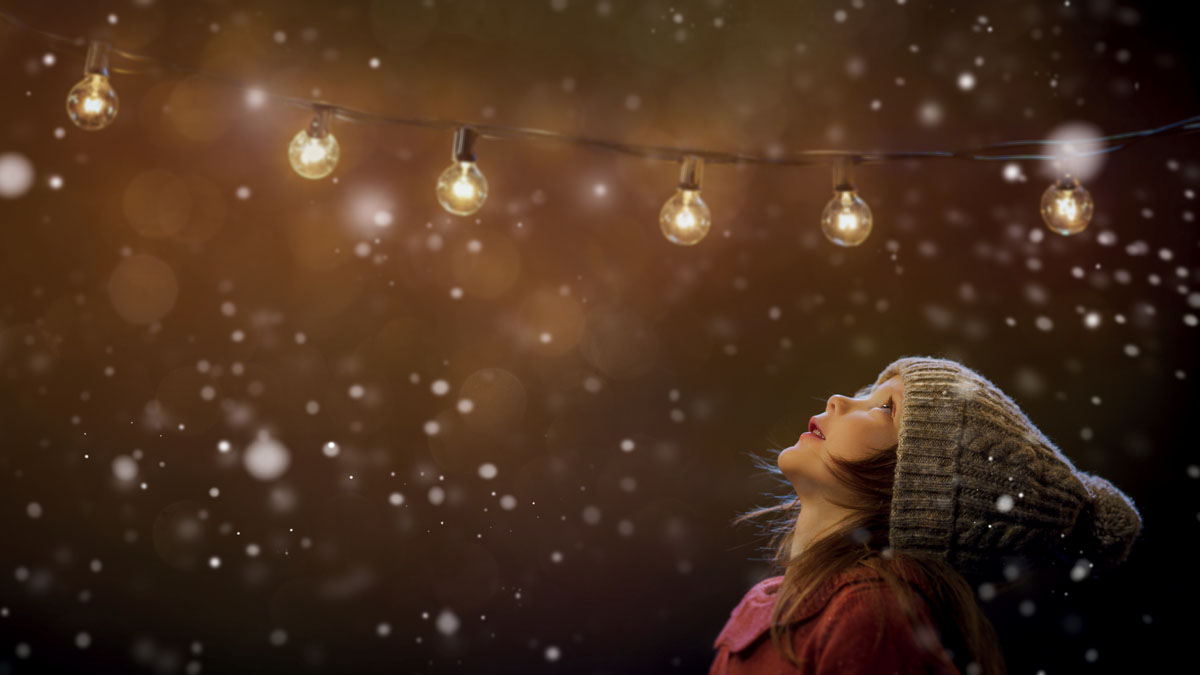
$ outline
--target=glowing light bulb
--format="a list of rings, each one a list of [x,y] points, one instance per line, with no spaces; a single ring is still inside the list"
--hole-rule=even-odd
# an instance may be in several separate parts
[[[851,180],[851,163],[847,160],[841,160],[835,165],[834,180],[834,195],[824,208],[821,220],[823,233],[828,240],[835,244],[846,247],[860,245],[868,238],[873,226],[873,218],[869,206],[859,197]]]
[[[443,171],[438,180],[436,190],[438,199],[443,208],[451,213],[463,216],[472,214],[482,206],[487,197],[488,189],[486,179],[473,161],[458,161]]]
[[[1078,180],[1068,174],[1048,187],[1042,196],[1040,208],[1043,219],[1049,229],[1061,235],[1068,236],[1079,233],[1087,227],[1093,214],[1094,204],[1090,193],[1079,184]]]
[[[660,212],[659,222],[663,234],[670,242],[681,245],[694,245],[704,238],[711,226],[711,212],[700,196],[699,191],[679,188],[673,196],[665,203]]]
[[[679,184],[675,193],[662,207],[659,217],[660,228],[664,236],[673,243],[680,245],[694,245],[705,237],[711,226],[711,212],[700,195],[700,184],[703,166],[701,158],[694,156],[685,156],[682,161]]]
[[[288,159],[295,172],[303,177],[311,179],[321,179],[330,174],[336,166],[339,156],[339,146],[335,137],[329,130],[329,122],[332,116],[332,109],[320,106],[309,127],[297,133],[290,142],[288,149]]]
[[[107,43],[94,40],[89,46],[85,63],[84,78],[71,89],[66,100],[66,107],[68,115],[74,124],[85,130],[99,130],[108,126],[115,120],[119,105],[117,95],[108,79],[108,56],[112,46]]]
[[[463,216],[472,214],[481,208],[486,200],[488,192],[487,181],[475,162],[473,146],[479,134],[469,127],[462,127],[456,130],[452,155],[453,163],[440,174],[436,187],[436,194],[439,202],[444,209],[453,214]]]

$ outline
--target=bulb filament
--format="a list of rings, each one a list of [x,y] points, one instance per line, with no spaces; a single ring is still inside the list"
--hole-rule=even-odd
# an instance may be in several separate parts
[[[1075,202],[1068,196],[1062,196],[1057,201],[1057,208],[1059,215],[1071,220],[1075,220],[1078,214]]]

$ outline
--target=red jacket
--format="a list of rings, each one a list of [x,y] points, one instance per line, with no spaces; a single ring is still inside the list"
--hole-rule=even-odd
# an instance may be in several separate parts
[[[943,647],[936,627],[929,634],[932,651],[923,650],[894,593],[877,571],[859,566],[837,574],[803,600],[792,620],[798,621],[792,641],[796,656],[806,665],[799,670],[777,651],[770,639],[769,625],[776,592],[784,577],[774,576],[759,582],[747,592],[714,642],[717,654],[708,675],[780,674],[789,673],[853,675],[857,674],[930,673],[941,675],[960,674]],[[929,625],[933,625],[928,606],[920,594],[913,593],[913,598],[919,616]],[[929,597],[931,589],[925,578],[899,571],[901,575]],[[874,641],[881,630],[878,647]]]

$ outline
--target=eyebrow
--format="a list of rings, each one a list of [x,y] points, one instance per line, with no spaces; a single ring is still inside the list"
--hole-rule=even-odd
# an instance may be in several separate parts
[[[860,398],[864,396],[873,396],[881,390],[875,390],[874,385],[866,385],[855,393],[854,398]],[[903,397],[894,387],[889,390],[889,394],[894,398],[897,403],[896,413],[902,412],[903,406]],[[897,424],[899,421],[899,413],[896,416]]]

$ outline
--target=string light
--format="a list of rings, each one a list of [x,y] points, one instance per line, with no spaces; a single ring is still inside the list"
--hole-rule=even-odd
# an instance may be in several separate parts
[[[827,204],[822,219],[823,232],[837,245],[858,246],[871,232],[871,211],[854,190],[848,174],[852,165],[917,160],[950,159],[985,161],[1058,161],[1063,155],[1040,152],[1046,146],[1067,146],[1068,155],[1083,157],[1114,152],[1146,138],[1200,132],[1200,116],[1194,116],[1157,127],[1091,139],[1010,141],[949,151],[843,151],[805,150],[768,156],[661,146],[638,145],[529,128],[480,124],[455,120],[414,118],[380,114],[261,91],[257,94],[290,106],[319,110],[310,128],[297,134],[289,148],[289,159],[299,175],[319,179],[333,170],[337,160],[337,142],[328,131],[328,119],[335,113],[339,119],[368,123],[399,124],[439,129],[456,128],[455,163],[443,173],[438,182],[438,199],[449,212],[466,215],[478,209],[486,198],[486,182],[474,163],[471,146],[476,138],[555,140],[652,159],[678,161],[695,168],[696,189],[680,187],[660,213],[660,224],[666,237],[677,244],[693,244],[702,239],[711,223],[709,211],[698,194],[700,163],[768,164],[782,166],[801,166],[834,163],[836,197]],[[249,92],[258,88],[236,79],[126,51],[95,41],[89,43],[84,78],[68,96],[68,111],[75,123],[85,129],[100,129],[111,123],[117,112],[117,97],[107,80],[109,52],[137,65],[131,69],[112,68],[113,73],[159,73],[163,70],[209,78]],[[1049,227],[1060,234],[1071,235],[1086,229],[1094,209],[1090,194],[1068,175],[1050,186],[1043,195],[1040,212]],[[39,35],[66,51],[77,51],[83,41],[34,28],[8,12],[0,11],[0,19]],[[1070,144],[1084,144],[1098,149],[1081,152],[1070,151]],[[838,172],[843,172],[849,189],[839,190]],[[458,160],[459,151],[464,149],[471,159]]]
[[[680,245],[694,245],[704,238],[711,226],[711,211],[700,196],[700,185],[703,165],[702,158],[689,154],[682,159],[679,182],[675,194],[665,203],[660,212],[659,222],[662,233],[671,242]]]
[[[1068,173],[1050,185],[1044,192],[1041,199],[1040,210],[1047,227],[1058,234],[1069,236],[1080,232],[1086,228],[1092,216],[1094,205],[1090,193],[1080,185],[1077,179]]]
[[[849,159],[840,159],[834,164],[833,183],[834,196],[826,205],[822,213],[821,222],[822,230],[826,238],[833,243],[845,247],[858,246],[864,242],[872,230],[873,220],[870,208],[858,195],[854,186],[852,173],[853,165]]]
[[[296,173],[303,177],[311,179],[320,179],[330,174],[336,166],[339,156],[339,145],[334,135],[329,129],[329,123],[332,116],[332,109],[325,106],[317,106],[315,115],[309,126],[296,134],[291,141],[288,148],[289,162]]]
[[[84,78],[71,89],[66,100],[66,107],[69,118],[80,128],[93,131],[102,129],[113,123],[118,111],[118,98],[116,93],[108,79],[109,55],[111,51],[111,44],[101,41],[92,41],[89,45],[85,61]]]
[[[466,216],[475,213],[487,199],[488,187],[486,179],[475,163],[474,143],[478,135],[471,127],[461,127],[455,132],[452,156],[453,163],[440,174],[436,186],[436,194],[439,202],[445,210],[455,215]]]

